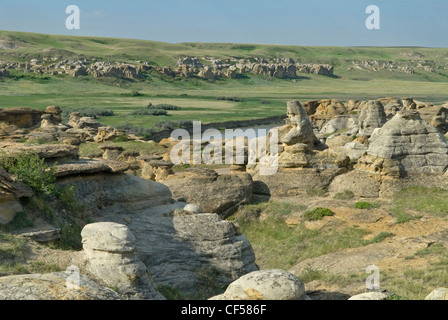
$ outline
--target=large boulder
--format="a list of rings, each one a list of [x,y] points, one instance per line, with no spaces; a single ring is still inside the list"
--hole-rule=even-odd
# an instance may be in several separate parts
[[[448,166],[448,143],[440,132],[421,118],[417,111],[400,111],[381,128],[374,131],[370,139],[368,154],[377,157],[395,160],[399,162],[405,172],[410,173],[434,173],[443,174],[446,170]]]
[[[259,196],[272,196],[285,197],[306,194],[306,191],[310,189],[327,189],[331,182],[338,176],[346,172],[344,169],[332,169],[320,170],[316,168],[281,168],[275,175],[259,175],[258,173],[253,176],[254,184],[253,194]]]
[[[338,116],[332,119],[325,124],[320,131],[320,134],[328,135],[333,134],[339,132],[343,132],[350,135],[354,135],[359,131],[358,124],[358,120],[350,116],[344,116]]]
[[[434,290],[429,294],[425,297],[425,300],[448,300],[448,289],[446,288],[438,288]]]
[[[230,284],[227,288],[224,294],[213,297],[210,300],[303,300],[307,299],[303,282],[293,274],[287,271],[276,269],[266,270],[255,271],[245,275]]]
[[[258,270],[253,249],[245,236],[238,233],[232,222],[223,220],[216,214],[193,214],[183,210],[175,210],[184,208],[185,203],[181,202],[150,208],[133,213],[112,214],[106,209],[100,219],[102,221],[110,221],[126,225],[135,234],[135,252],[140,260],[145,264],[149,271],[153,280],[159,285],[175,288],[184,294],[196,294],[199,286],[211,286],[220,291],[233,281],[250,272]]]
[[[323,124],[324,123],[338,116],[345,114],[348,111],[345,105],[339,101],[335,99],[326,99],[318,101],[315,113],[311,116],[312,120]]]
[[[111,213],[131,213],[135,212],[156,206],[170,203],[172,199],[170,191],[167,186],[132,175],[122,173],[101,172],[88,175],[71,175],[61,176],[58,180],[58,185],[63,186],[74,186],[77,192],[78,202],[92,213],[98,212],[104,209]]]
[[[374,129],[382,127],[387,121],[387,119],[383,105],[379,101],[371,100],[365,104],[360,112],[358,120],[359,122],[359,134],[363,136],[370,136],[374,130]]]
[[[165,299],[154,287],[153,283],[150,278],[146,266],[135,256],[135,245],[136,239],[133,233],[125,225],[109,222],[87,224],[83,229],[81,233],[84,251],[88,261],[88,270],[109,287],[118,289],[121,294],[130,299],[140,299],[163,300]]]
[[[35,153],[41,158],[49,160],[56,160],[61,161],[61,159],[66,160],[72,160],[78,158],[79,147],[62,144],[52,144],[30,145],[25,144],[21,143],[14,143],[2,142],[0,145],[0,149],[9,155],[13,155],[23,153]]]
[[[41,117],[44,113],[44,111],[37,110],[29,108],[17,107],[18,108],[4,109],[0,109],[0,122],[6,122],[12,125],[15,125],[20,128],[31,128],[39,125],[41,121]]]
[[[246,204],[250,202],[252,195],[252,177],[247,173],[243,173],[227,175],[220,175],[213,170],[196,168],[189,168],[184,172],[168,176],[163,180],[163,184],[167,185],[171,191],[174,198],[183,198],[189,203],[194,203],[198,205],[202,212],[216,213],[223,217],[228,216],[237,210],[239,205]]]

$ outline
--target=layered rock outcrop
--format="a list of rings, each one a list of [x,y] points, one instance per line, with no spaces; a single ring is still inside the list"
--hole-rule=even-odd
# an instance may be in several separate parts
[[[240,205],[247,204],[252,200],[252,178],[248,173],[244,173],[227,175],[220,175],[213,170],[205,169],[191,168],[182,173],[168,176],[162,183],[168,186],[174,198],[181,198],[189,203],[193,203],[199,206],[202,212],[216,213],[220,216],[224,218],[236,211]]]

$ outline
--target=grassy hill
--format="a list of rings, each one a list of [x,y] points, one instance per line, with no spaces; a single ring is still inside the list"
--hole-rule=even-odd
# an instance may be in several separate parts
[[[335,65],[335,78],[311,74],[301,74],[296,83],[286,79],[269,79],[263,76],[246,75],[237,79],[209,80],[200,79],[170,78],[151,73],[141,80],[107,79],[96,79],[90,76],[85,77],[24,75],[14,78],[0,79],[0,107],[6,108],[18,106],[25,106],[42,109],[49,105],[58,105],[67,110],[79,108],[104,108],[114,111],[114,116],[101,118],[101,122],[112,125],[127,123],[148,128],[161,121],[200,120],[204,122],[212,122],[258,118],[285,114],[285,101],[292,99],[306,100],[333,98],[342,100],[378,98],[388,96],[402,97],[406,96],[434,103],[442,103],[448,100],[448,49],[440,48],[330,47],[318,47],[217,43],[186,43],[174,44],[150,41],[127,39],[50,35],[18,32],[0,31],[0,61],[25,62],[33,58],[58,57],[62,59],[93,58],[113,62],[128,62],[145,61],[158,66],[170,65],[175,68],[178,58],[186,56],[225,58],[233,57],[249,59],[259,57],[269,58],[291,58],[301,63],[322,63]],[[136,116],[131,113],[149,104],[167,103],[181,106],[181,110],[169,112],[168,116]],[[414,70],[413,74],[395,70],[375,70],[375,63],[386,64],[390,62],[398,66],[411,66]],[[240,102],[218,101],[219,96],[240,97]],[[355,67],[355,61],[369,62],[366,71]],[[427,72],[424,66],[434,68]],[[140,95],[131,95],[136,91]]]

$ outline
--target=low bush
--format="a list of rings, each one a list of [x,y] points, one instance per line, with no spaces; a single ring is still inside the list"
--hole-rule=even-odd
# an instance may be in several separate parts
[[[149,103],[147,107],[149,109],[160,109],[169,111],[170,110],[181,110],[181,107],[175,105],[167,104],[162,104],[154,105],[151,103]]]
[[[166,110],[162,109],[149,109],[145,108],[147,109],[139,109],[132,112],[131,111],[131,115],[142,115],[159,116],[163,116],[168,114],[168,112]]]
[[[243,102],[243,99],[235,97],[229,97],[222,96],[215,98],[219,101],[226,101],[239,102]]]
[[[308,221],[312,221],[321,220],[326,216],[333,216],[334,214],[335,213],[330,210],[331,209],[318,207],[310,211],[305,212],[303,215],[304,219]]]
[[[367,202],[356,202],[355,204],[355,208],[360,209],[370,209],[378,207],[378,205]]]
[[[45,162],[45,160],[40,158],[38,154],[31,152],[18,153],[20,154],[10,155],[6,154],[0,155],[0,163],[6,171],[12,174],[29,186],[37,193],[42,193],[50,195],[54,194],[56,190],[56,186],[55,184],[56,180],[55,173],[57,163],[49,167]]]

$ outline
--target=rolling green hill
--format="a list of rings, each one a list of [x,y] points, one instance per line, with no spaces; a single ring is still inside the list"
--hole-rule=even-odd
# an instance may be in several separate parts
[[[233,79],[206,80],[196,77],[190,79],[165,77],[149,71],[143,79],[133,80],[129,79],[95,78],[88,76],[75,78],[68,75],[45,76],[22,74],[9,78],[0,78],[0,107],[6,108],[20,106],[25,106],[42,109],[49,105],[58,105],[67,110],[79,108],[100,108],[114,110],[114,116],[101,118],[101,122],[116,126],[124,123],[149,128],[162,121],[199,120],[206,122],[213,122],[259,118],[285,114],[285,101],[292,99],[306,100],[334,98],[342,100],[355,99],[374,99],[387,96],[413,97],[419,100],[440,104],[448,101],[448,49],[443,48],[371,47],[311,47],[249,44],[211,43],[186,43],[174,44],[142,40],[52,35],[5,31],[0,31],[0,61],[13,62],[26,62],[33,58],[56,57],[60,59],[95,58],[102,61],[135,63],[141,60],[160,67],[168,65],[175,69],[177,60],[184,56],[251,59],[261,57],[268,59],[291,58],[300,63],[330,64],[334,66],[335,78],[312,74],[300,74],[298,80],[293,82],[287,79],[269,79],[263,76],[249,74]],[[167,103],[180,106],[182,110],[170,111],[167,116],[137,116],[130,114],[150,103]],[[216,100],[221,96],[239,97],[240,101],[236,102]],[[412,73],[403,72],[407,68],[413,69]]]

